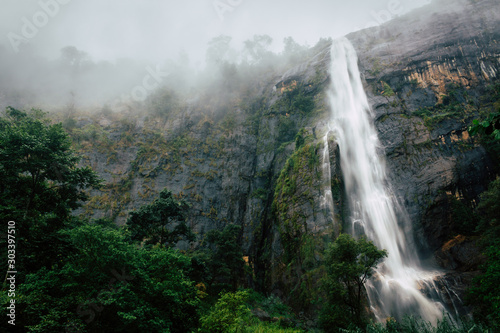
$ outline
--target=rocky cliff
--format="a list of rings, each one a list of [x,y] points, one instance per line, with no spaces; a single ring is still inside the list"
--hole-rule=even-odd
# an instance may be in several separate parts
[[[127,212],[153,200],[158,192],[165,187],[191,204],[188,223],[200,237],[209,230],[234,223],[242,226],[241,244],[253,268],[252,283],[261,288],[289,297],[290,301],[300,303],[311,301],[322,271],[321,260],[324,244],[340,231],[344,220],[348,215],[334,137],[325,137],[329,111],[325,94],[329,81],[329,42],[323,41],[309,51],[307,59],[282,71],[268,71],[244,88],[236,89],[229,84],[223,92],[199,94],[174,111],[160,117],[148,115],[138,105],[117,113],[107,111],[90,117],[80,116],[71,130],[76,145],[84,157],[84,163],[92,166],[106,181],[106,187],[92,193],[92,200],[78,213],[88,217],[107,217],[122,225],[126,220]],[[495,0],[469,1],[439,1],[381,26],[347,35],[358,51],[360,66],[371,105],[376,115],[375,122],[386,156],[391,186],[411,219],[418,248],[431,259],[435,252],[439,261],[447,270],[474,271],[479,260],[470,260],[470,256],[479,258],[472,239],[457,236],[450,206],[457,200],[464,205],[475,206],[479,195],[498,171],[498,166],[479,143],[468,135],[467,129],[472,119],[488,111],[488,102],[482,98],[497,78],[500,68],[500,9]],[[332,188],[334,203],[333,213],[326,208],[322,199],[325,186]],[[324,184],[322,176],[325,155],[329,158],[331,184]],[[468,281],[468,274],[453,278]]]
[[[469,136],[468,129],[472,119],[491,110],[488,88],[496,82],[500,57],[500,8],[495,1],[451,1],[441,0],[382,26],[348,35],[357,48],[371,104],[376,114],[376,126],[386,154],[390,181],[397,196],[401,198],[412,222],[418,247],[422,252],[450,272],[436,282],[446,295],[454,291],[460,298],[445,297],[449,307],[460,305],[466,287],[482,259],[474,238],[461,235],[464,230],[459,224],[472,216],[457,216],[456,211],[469,212],[465,207],[471,208],[477,205],[479,195],[498,172],[498,165],[478,142]]]
[[[396,191],[405,201],[405,205],[413,221],[422,221],[414,225],[424,234],[420,243],[427,242],[434,251],[449,237],[448,223],[439,223],[445,221],[447,196],[455,196],[470,201],[475,201],[495,172],[495,167],[483,149],[469,137],[467,130],[472,118],[477,117],[480,107],[480,96],[485,95],[485,87],[495,82],[499,68],[500,52],[500,9],[494,1],[451,1],[441,0],[380,27],[349,35],[357,48],[363,69],[372,106],[377,115],[376,124],[387,155],[391,179]],[[394,94],[382,94],[387,86],[392,88]],[[453,104],[461,106],[454,109]]]

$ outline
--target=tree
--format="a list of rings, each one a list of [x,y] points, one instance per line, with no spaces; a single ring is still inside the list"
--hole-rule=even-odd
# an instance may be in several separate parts
[[[305,54],[305,51],[307,51],[307,47],[299,44],[291,37],[287,37],[283,39],[284,46],[283,55],[285,56],[290,63],[295,63],[299,61]]]
[[[18,250],[24,253],[18,264],[23,264],[25,273],[35,270],[42,266],[51,266],[64,252],[64,240],[57,232],[73,221],[71,211],[80,206],[87,197],[85,189],[99,186],[100,180],[94,171],[89,167],[77,167],[80,157],[71,148],[71,142],[61,123],[53,125],[41,110],[33,110],[29,113],[8,107],[4,118],[0,118],[0,199],[0,220],[5,221],[16,220],[16,237],[18,241]]]
[[[470,135],[475,136],[479,136],[482,144],[486,149],[490,153],[497,163],[500,159],[500,83],[495,83],[497,84],[488,87],[485,95],[481,97],[482,101],[489,102],[481,112],[482,114],[486,113],[486,116],[483,116],[482,119],[474,119],[468,130]],[[491,107],[487,105],[491,103]]]
[[[206,61],[207,65],[212,66],[218,66],[228,61],[230,57],[230,43],[232,39],[231,37],[224,35],[220,35],[220,36],[213,38],[209,41],[208,46],[206,53]]]
[[[490,113],[484,120],[480,121],[478,119],[474,119],[472,124],[469,129],[471,135],[475,135],[478,134],[484,136],[489,136],[492,140],[500,141],[500,108],[495,112]]]
[[[228,279],[234,291],[237,289],[238,281],[244,273],[244,267],[243,252],[238,241],[241,230],[240,226],[232,224],[228,224],[222,231],[216,230],[209,231],[206,236],[206,241],[211,245],[211,249],[208,260],[208,266],[211,276],[211,284],[218,280],[223,280]]]
[[[341,234],[330,246],[327,250],[325,263],[327,275],[324,282],[324,289],[327,296],[327,301],[324,307],[321,317],[322,324],[327,331],[336,328],[347,328],[351,322],[359,327],[363,327],[365,323],[363,311],[363,301],[364,283],[374,274],[374,269],[387,255],[386,250],[379,250],[372,242],[362,238],[356,240],[351,236],[347,234]]]
[[[155,91],[147,97],[147,106],[150,112],[155,116],[167,117],[174,114],[179,110],[180,110],[182,106],[178,96],[174,90],[162,88]]]
[[[474,315],[477,320],[484,321],[493,328],[500,328],[500,286],[498,282],[500,279],[500,177],[490,183],[488,190],[481,195],[481,200],[478,206],[478,210],[481,220],[478,229],[482,237],[482,243],[486,257],[486,262],[481,266],[482,274],[475,278],[468,292],[468,301],[475,307],[474,311]]]
[[[265,59],[270,57],[274,54],[268,50],[272,43],[273,39],[268,35],[255,35],[252,39],[244,42],[244,52],[248,58],[250,64],[255,64],[262,63]]]
[[[200,302],[195,284],[187,277],[192,265],[190,258],[176,250],[160,248],[146,249],[128,243],[124,235],[119,231],[97,225],[85,225],[66,231],[71,246],[77,250],[61,265],[51,269],[43,268],[37,272],[28,275],[25,283],[19,285],[16,301],[17,311],[17,323],[22,324],[21,331],[41,332],[190,332],[198,326],[198,308]]]
[[[194,241],[195,237],[185,222],[185,213],[188,207],[187,201],[181,200],[176,200],[173,195],[169,190],[165,189],[160,192],[159,198],[152,203],[141,207],[136,211],[132,211],[127,221],[132,240],[144,241],[148,244],[156,244],[165,245],[170,247],[175,246],[178,242],[184,238],[190,241]]]
[[[214,333],[237,332],[241,331],[244,321],[250,317],[251,313],[246,303],[249,297],[249,293],[246,291],[240,291],[233,293],[221,293],[218,301],[208,314],[201,318],[201,332]]]
[[[78,50],[76,47],[72,46],[67,46],[61,49],[61,59],[64,64],[72,68],[76,71],[80,68],[81,64],[86,61],[89,61],[89,57],[87,53],[83,51]]]
[[[43,213],[54,213],[61,217],[67,216],[70,211],[80,206],[81,201],[88,199],[84,189],[100,185],[100,180],[90,167],[77,168],[77,165],[81,158],[71,148],[71,142],[61,123],[52,125],[41,110],[32,110],[30,114],[11,108],[7,108],[7,117],[0,120],[0,175],[2,179],[0,194],[3,203],[9,203],[25,216],[31,217]]]

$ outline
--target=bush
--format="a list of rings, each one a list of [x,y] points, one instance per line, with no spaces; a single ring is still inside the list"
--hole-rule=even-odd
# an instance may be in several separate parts
[[[205,316],[201,317],[201,328],[199,332],[215,333],[238,332],[243,332],[244,323],[248,322],[251,314],[250,310],[246,305],[249,295],[247,291],[240,291],[236,292],[221,293],[219,299],[211,311]]]

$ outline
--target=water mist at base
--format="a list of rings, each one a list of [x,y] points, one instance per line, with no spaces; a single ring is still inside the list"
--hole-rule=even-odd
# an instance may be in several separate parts
[[[339,147],[341,167],[343,174],[347,198],[351,215],[351,226],[343,226],[356,237],[364,235],[379,248],[388,250],[388,256],[378,268],[375,275],[367,283],[366,287],[371,309],[379,322],[390,316],[400,319],[405,315],[416,315],[434,323],[442,316],[444,308],[439,299],[439,294],[433,281],[441,272],[424,271],[412,242],[406,239],[406,235],[411,235],[411,225],[398,205],[387,184],[384,161],[378,152],[381,148],[373,122],[373,113],[370,107],[363,87],[357,62],[357,56],[353,47],[347,39],[343,38],[332,42],[331,57],[329,100],[332,112],[330,125]]]

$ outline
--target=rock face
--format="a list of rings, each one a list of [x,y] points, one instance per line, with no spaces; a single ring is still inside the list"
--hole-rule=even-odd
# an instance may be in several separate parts
[[[126,220],[127,212],[152,201],[161,189],[168,188],[180,199],[186,199],[190,204],[188,222],[200,239],[210,230],[232,223],[242,226],[241,244],[255,271],[253,284],[258,288],[281,292],[284,284],[276,274],[292,274],[282,271],[284,252],[282,237],[292,237],[295,230],[301,229],[304,235],[327,234],[332,230],[333,217],[325,211],[321,203],[320,155],[325,146],[326,120],[329,114],[324,95],[328,81],[329,45],[324,42],[313,49],[308,59],[282,73],[269,74],[249,89],[253,93],[242,96],[237,92],[226,91],[200,97],[187,103],[185,109],[162,118],[147,118],[134,112],[120,116],[113,114],[90,119],[80,119],[86,126],[76,130],[74,136],[84,157],[84,163],[93,167],[108,183],[103,190],[93,192],[91,201],[77,213],[89,217],[107,217],[122,225]],[[276,183],[284,169],[296,156],[308,169],[306,175],[301,168],[291,168],[295,183],[292,190],[275,198],[282,190]],[[276,207],[285,202],[287,209],[281,207],[282,218],[276,219]],[[288,230],[283,228],[288,222],[287,216],[294,216],[293,228]],[[317,261],[314,254],[321,251],[323,244],[318,244],[318,249],[313,251],[313,261]],[[333,167],[335,145],[330,141]],[[303,142],[300,147],[296,142],[299,136]],[[89,134],[78,142],[82,136],[81,131]],[[297,108],[296,101],[303,103]],[[112,117],[121,117],[110,122]],[[268,273],[273,269],[275,276]]]
[[[182,111],[160,119],[129,115],[118,120],[109,115],[93,120],[80,120],[94,126],[89,138],[78,143],[86,163],[95,168],[108,183],[103,190],[94,192],[91,202],[78,213],[92,217],[110,216],[118,223],[125,223],[127,212],[153,200],[160,189],[169,188],[178,197],[190,201],[189,224],[200,237],[209,230],[234,223],[242,226],[241,244],[254,270],[252,284],[301,304],[318,289],[318,278],[323,272],[321,264],[323,247],[338,233],[344,218],[348,215],[334,138],[325,138],[329,113],[324,92],[328,84],[329,42],[313,47],[309,59],[281,73],[266,74],[252,88],[252,94],[243,97],[229,90],[223,94],[202,96],[189,102]],[[460,238],[451,244],[453,223],[450,219],[450,203],[454,197],[473,206],[498,170],[485,150],[469,136],[467,129],[472,119],[478,115],[477,102],[487,86],[496,80],[500,69],[500,8],[496,0],[468,1],[439,0],[424,8],[380,26],[347,35],[357,50],[369,100],[376,115],[375,122],[385,152],[392,189],[413,222],[414,239],[422,253],[430,257],[436,251],[437,262],[448,269],[462,272],[475,270],[480,259],[473,241]],[[329,212],[321,199],[325,186],[322,176],[323,158],[328,151],[331,178],[330,185],[334,201],[334,213]],[[456,274],[452,281],[470,281]],[[459,291],[464,289],[463,283],[454,288]],[[308,103],[295,103],[300,98]]]
[[[390,180],[394,192],[401,200],[413,224],[415,240],[423,256],[429,256],[445,269],[454,271],[436,282],[450,309],[459,309],[457,314],[463,315],[467,311],[462,302],[467,287],[483,259],[474,239],[460,235],[456,236],[452,203],[458,200],[471,207],[475,206],[479,196],[498,172],[498,166],[478,143],[469,137],[468,128],[472,118],[477,117],[479,107],[477,102],[487,86],[496,82],[500,67],[500,8],[495,1],[456,1],[438,0],[427,6],[379,27],[354,33],[348,36],[357,49],[361,68],[366,81],[370,102],[376,114],[376,127],[385,150]],[[454,103],[461,106],[460,112],[452,112]],[[393,93],[387,93],[387,86],[392,87]]]
[[[356,46],[367,85],[371,103],[377,115],[376,125],[386,152],[392,183],[395,191],[403,200],[417,231],[417,240],[423,249],[427,243],[433,252],[449,239],[447,216],[449,209],[447,205],[449,196],[457,196],[469,202],[476,201],[497,170],[482,147],[470,139],[467,129],[472,117],[478,115],[473,99],[484,92],[484,88],[497,78],[500,67],[500,9],[494,0],[472,1],[458,1],[440,0],[380,27],[358,32],[348,36]],[[463,103],[468,103],[462,114],[450,117],[423,119],[414,115],[423,107],[432,107],[437,103],[450,103],[450,96]],[[394,95],[384,98],[377,94],[383,88],[383,82],[394,88]]]

